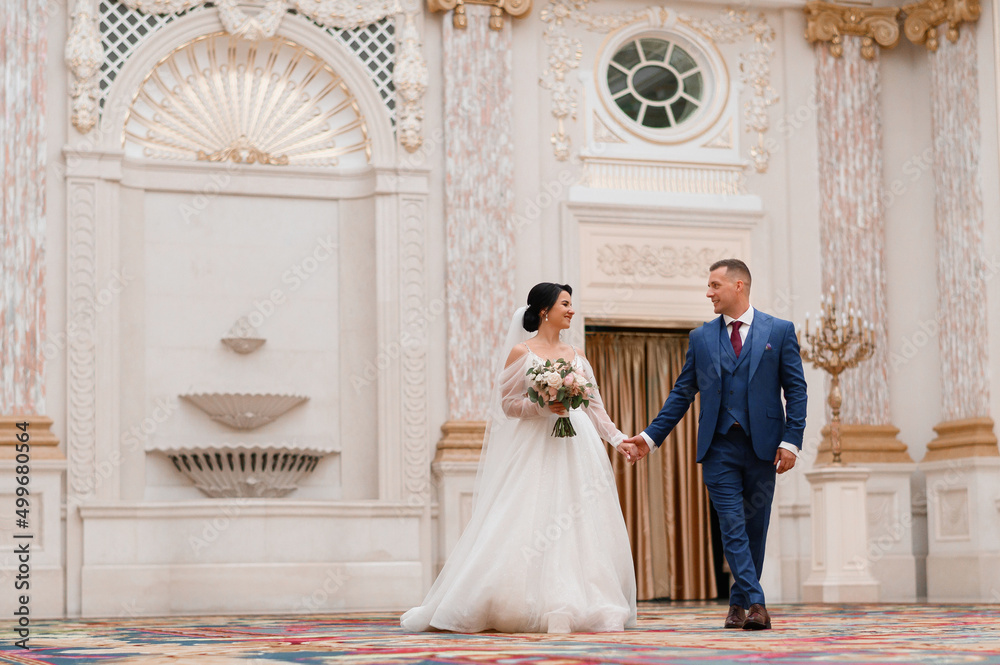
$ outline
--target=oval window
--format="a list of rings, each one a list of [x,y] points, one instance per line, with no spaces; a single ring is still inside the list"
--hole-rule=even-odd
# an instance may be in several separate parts
[[[697,115],[699,110],[706,107],[706,69],[683,47],[672,39],[646,36],[634,38],[621,45],[610,60],[606,73],[608,89],[615,105],[634,122],[651,129],[668,130],[682,125]]]

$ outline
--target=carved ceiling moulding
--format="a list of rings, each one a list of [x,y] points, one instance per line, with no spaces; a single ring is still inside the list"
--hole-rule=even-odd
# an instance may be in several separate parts
[[[779,100],[770,80],[770,69],[775,33],[762,13],[755,16],[744,10],[726,9],[719,18],[711,20],[694,17],[662,7],[651,7],[612,14],[598,14],[590,12],[587,7],[590,0],[551,0],[541,12],[540,17],[547,25],[543,38],[549,49],[548,66],[541,74],[538,84],[552,92],[552,114],[558,125],[551,137],[555,156],[561,162],[570,159],[570,138],[566,128],[567,119],[576,119],[578,92],[571,84],[567,75],[579,66],[583,56],[583,44],[568,31],[568,24],[573,23],[595,33],[610,33],[629,25],[645,21],[652,27],[663,28],[679,23],[698,32],[708,40],[720,44],[736,43],[742,40],[750,41],[751,47],[739,55],[739,69],[742,83],[753,91],[753,96],[743,104],[745,131],[757,134],[757,142],[748,149],[755,171],[762,174],[767,171],[770,155],[764,139],[770,125],[768,109]]]
[[[808,19],[806,37],[810,42],[830,42],[830,54],[839,58],[843,52],[842,38],[846,35],[856,36],[862,39],[861,53],[864,58],[870,60],[874,59],[876,44],[884,48],[890,49],[896,46],[900,39],[899,8],[867,8],[815,1],[807,3],[805,10]]]
[[[973,23],[979,20],[981,9],[979,0],[924,0],[924,1],[902,6],[906,16],[904,23],[904,31],[908,39],[915,44],[924,44],[929,51],[936,51],[939,44],[938,27],[947,23],[947,37],[953,43],[957,42],[959,35],[959,27],[962,22]]]
[[[239,7],[239,0],[119,0],[128,8],[150,14],[174,14],[212,2],[227,33],[249,41],[260,41],[273,37],[287,12],[293,10],[325,28],[344,29],[361,27],[404,12],[400,0],[371,0],[364,2],[353,0],[267,0],[258,14],[250,15]],[[104,57],[97,25],[97,0],[75,0],[65,53],[65,61],[71,73],[72,123],[82,133],[88,133],[96,123],[99,111],[99,74]],[[403,28],[398,34],[398,69],[393,79],[401,98],[399,102],[400,142],[411,153],[422,145],[422,99],[427,83],[427,69],[420,38],[414,18],[419,6],[404,14]]]
[[[668,246],[635,245],[630,243],[608,244],[598,247],[596,259],[597,265],[601,272],[610,277],[626,276],[657,277],[667,280],[699,278],[705,275],[705,266],[734,253],[729,250],[716,247]]]
[[[465,4],[473,4],[489,6],[491,10],[489,25],[491,29],[498,31],[503,28],[504,20],[504,12],[513,17],[524,17],[531,11],[532,0],[427,0],[428,9],[433,12],[442,12],[453,11],[452,19],[454,28],[463,29],[467,27],[467,18],[465,10]]]

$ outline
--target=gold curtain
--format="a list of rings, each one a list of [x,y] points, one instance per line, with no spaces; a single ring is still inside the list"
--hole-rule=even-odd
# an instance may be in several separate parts
[[[691,408],[659,449],[634,466],[628,464],[620,454],[609,448],[636,569],[638,598],[642,600],[664,597],[680,600],[715,598],[717,591],[714,568],[709,505],[700,465],[695,462],[696,452],[698,401],[697,397]],[[587,332],[586,348],[601,394],[612,420],[628,435],[639,433],[660,410],[683,366],[688,344],[687,334],[652,331],[632,332]]]

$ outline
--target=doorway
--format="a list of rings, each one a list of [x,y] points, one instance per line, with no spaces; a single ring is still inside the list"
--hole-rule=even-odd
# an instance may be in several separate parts
[[[638,600],[669,598],[673,600],[715,599],[720,595],[719,581],[724,581],[722,553],[711,509],[700,466],[696,463],[697,419],[699,400],[697,396],[691,408],[656,452],[635,465],[629,465],[621,455],[609,448],[636,569]],[[648,425],[660,410],[683,367],[688,345],[688,330],[597,326],[586,326],[586,353],[592,365],[602,398],[613,421],[628,435],[638,433]]]

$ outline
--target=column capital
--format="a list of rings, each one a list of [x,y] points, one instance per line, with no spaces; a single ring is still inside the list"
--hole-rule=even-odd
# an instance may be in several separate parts
[[[902,6],[906,16],[904,23],[904,31],[908,39],[915,44],[924,44],[930,52],[936,51],[939,45],[938,26],[947,23],[947,37],[953,44],[958,40],[960,24],[964,22],[973,23],[979,19],[981,13],[980,0],[921,0],[923,1]]]
[[[445,12],[454,10],[453,19],[453,24],[456,29],[461,29],[467,27],[467,18],[465,12],[465,4],[485,5],[491,7],[491,14],[489,22],[490,28],[494,30],[501,30],[504,22],[504,12],[513,17],[524,17],[530,12],[532,5],[532,0],[427,0],[428,9],[433,12]]]
[[[876,44],[884,48],[893,48],[900,41],[900,31],[898,19],[900,8],[878,8],[851,6],[814,0],[806,4],[804,10],[807,16],[806,38],[811,42],[830,42],[830,54],[838,58],[843,54],[842,37],[848,35],[861,37],[863,42],[861,52],[864,59],[874,60]]]

